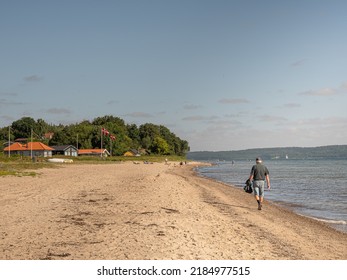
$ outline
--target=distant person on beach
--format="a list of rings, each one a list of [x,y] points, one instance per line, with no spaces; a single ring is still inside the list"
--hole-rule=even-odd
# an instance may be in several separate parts
[[[262,160],[259,156],[257,159],[256,157],[256,163],[257,164],[252,167],[249,179],[252,183],[253,180],[253,189],[258,205],[258,210],[261,210],[264,197],[264,189],[265,179],[267,183],[267,188],[269,189],[271,188],[270,183],[269,171],[268,170],[266,166],[262,164]]]

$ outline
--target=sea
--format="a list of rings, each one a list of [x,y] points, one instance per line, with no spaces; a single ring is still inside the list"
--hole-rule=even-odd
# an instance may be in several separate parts
[[[262,162],[269,168],[271,186],[271,190],[266,190],[264,198],[279,205],[290,209],[298,214],[322,221],[326,223],[337,230],[347,233],[347,160],[284,160],[270,160]],[[208,177],[221,182],[241,188],[245,185],[245,181],[249,178],[250,171],[255,162],[253,161],[220,161],[213,162],[212,166],[204,166],[197,169],[198,173],[202,176]]]

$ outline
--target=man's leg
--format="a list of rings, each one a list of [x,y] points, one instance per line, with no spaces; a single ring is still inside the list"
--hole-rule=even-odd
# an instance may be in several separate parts
[[[258,182],[254,181],[253,184],[255,198],[258,204],[258,210],[261,210],[260,202],[260,198],[259,191],[260,193]]]
[[[261,198],[257,200],[258,206],[258,210],[261,210],[262,208],[262,203]]]
[[[262,181],[254,181],[254,187],[255,197],[258,204],[258,210],[260,210],[262,209],[262,205],[264,192],[264,182]]]
[[[261,210],[263,201],[264,199],[264,182],[262,181],[259,187],[259,205],[258,210]]]

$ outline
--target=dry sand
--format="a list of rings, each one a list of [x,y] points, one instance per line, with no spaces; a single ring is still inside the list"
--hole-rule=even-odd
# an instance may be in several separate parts
[[[37,177],[0,177],[0,259],[67,259],[160,260],[180,259],[191,260],[235,259],[278,260],[295,259],[328,260],[347,259],[347,234],[339,232],[317,221],[302,217],[268,202],[265,203],[262,211],[258,211],[253,196],[245,193],[241,190],[207,179],[195,176],[191,166],[166,165],[162,163],[148,164],[134,164],[130,162],[118,164],[73,164],[54,169],[42,169]]]

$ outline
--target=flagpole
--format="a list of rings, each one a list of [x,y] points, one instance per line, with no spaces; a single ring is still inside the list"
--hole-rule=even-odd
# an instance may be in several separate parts
[[[110,154],[112,157],[112,140],[110,140]]]
[[[33,139],[33,131],[31,128],[31,145],[30,149],[31,153],[31,160],[33,158],[32,153]]]
[[[9,159],[10,157],[10,145],[11,147],[10,138],[10,125],[9,128],[9,137],[8,140],[9,138],[8,144],[9,149],[8,152],[9,150],[8,155]]]
[[[100,155],[102,158],[102,154],[103,142],[103,130],[101,127],[101,151]]]

